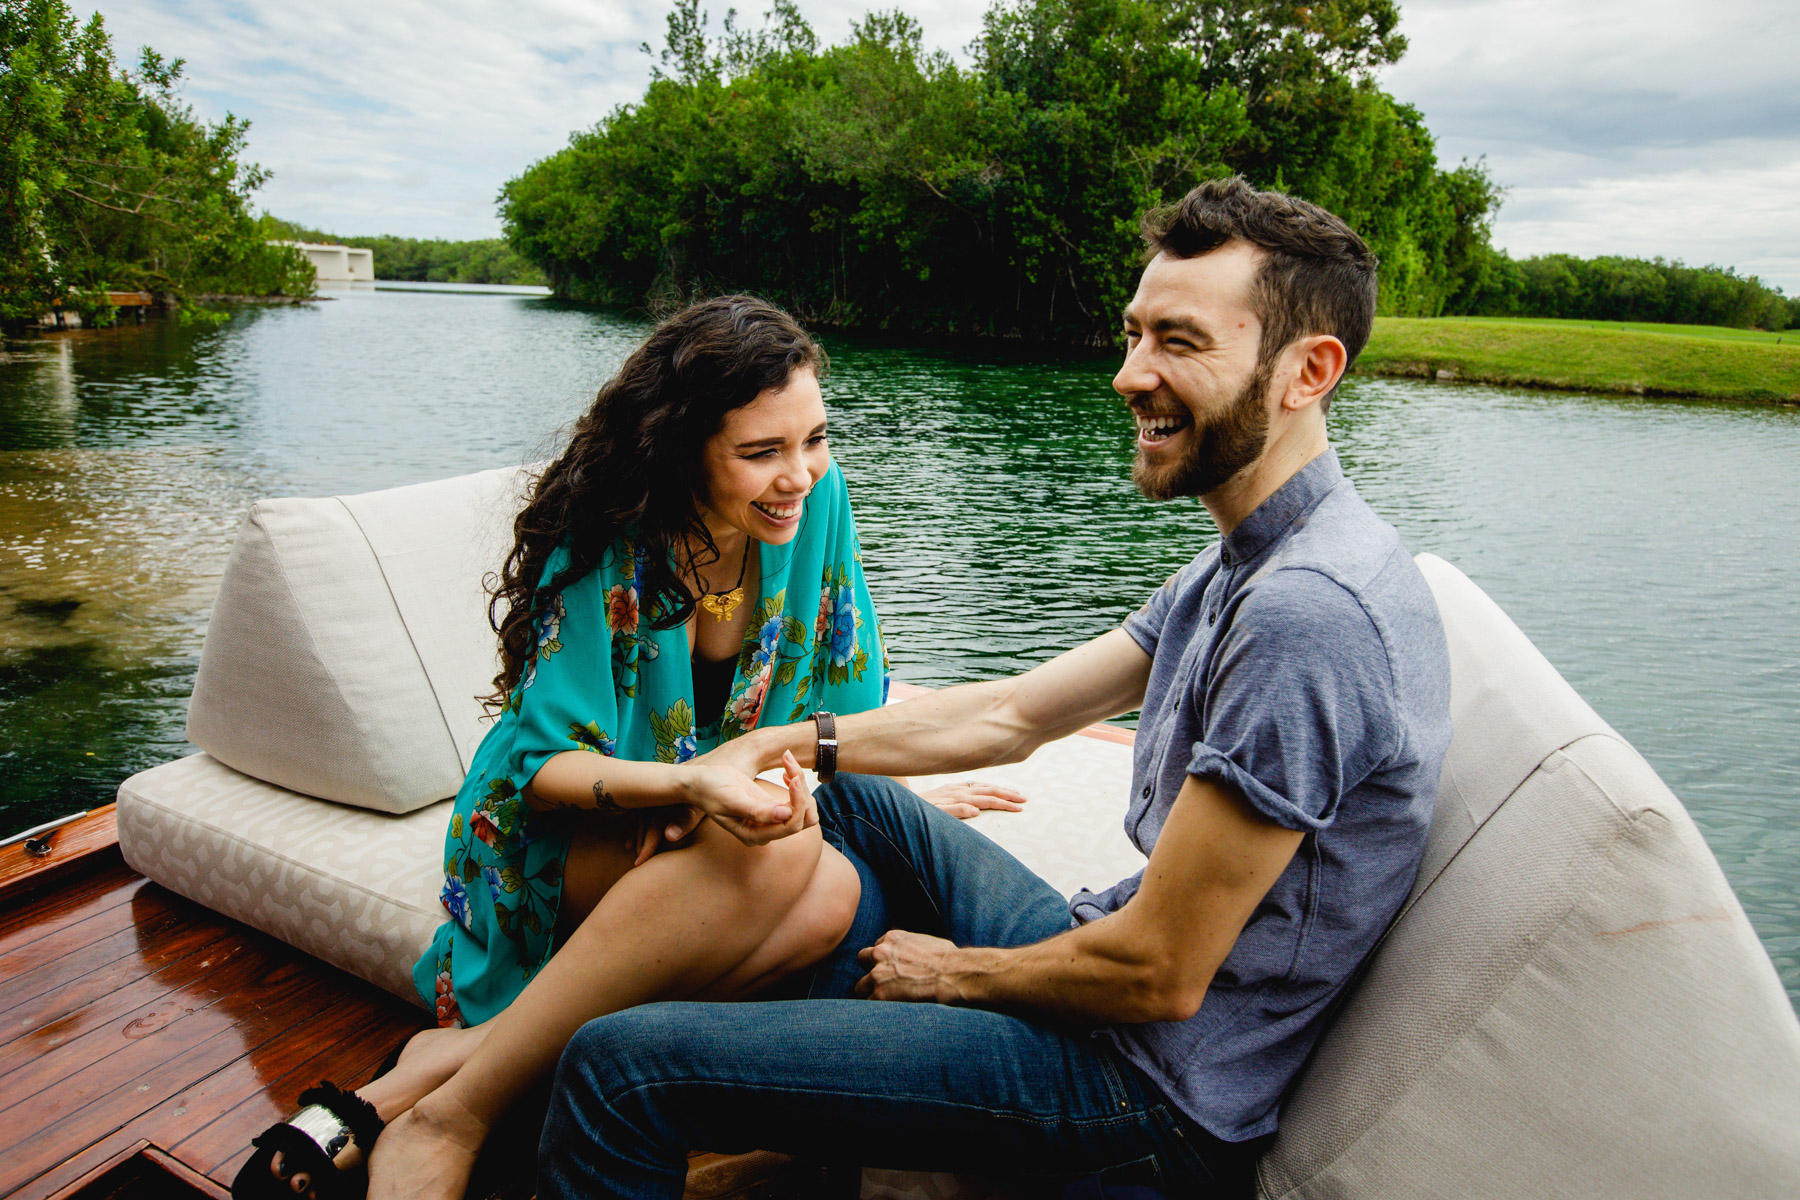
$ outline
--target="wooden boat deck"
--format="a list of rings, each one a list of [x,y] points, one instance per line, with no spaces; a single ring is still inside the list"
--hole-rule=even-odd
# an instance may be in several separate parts
[[[109,807],[57,832],[49,858],[30,859],[19,845],[0,849],[0,1196],[26,1200],[142,1196],[223,1198],[259,1131],[293,1113],[300,1091],[325,1077],[350,1087],[365,1082],[392,1047],[427,1023],[425,1014],[364,982],[158,886],[123,864]],[[698,1155],[690,1161],[690,1197],[801,1197],[844,1188],[821,1171],[772,1155]],[[530,1196],[536,1131],[527,1118],[506,1137],[498,1131],[469,1194],[507,1199]]]

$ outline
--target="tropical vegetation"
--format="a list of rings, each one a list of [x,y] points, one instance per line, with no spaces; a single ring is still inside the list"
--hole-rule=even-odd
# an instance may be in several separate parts
[[[0,0],[0,320],[31,319],[55,306],[68,306],[105,318],[108,290],[149,291],[185,304],[206,293],[309,295],[315,272],[300,253],[267,244],[248,199],[269,177],[258,165],[241,161],[249,123],[230,115],[215,124],[199,120],[178,96],[183,64],[145,47],[134,70],[120,68],[100,16],[78,25],[65,0]]]
[[[1778,331],[1800,325],[1800,297],[1789,298],[1752,276],[1740,276],[1730,268],[1687,266],[1683,263],[1608,256],[1585,259],[1563,253],[1515,260],[1497,251],[1473,273],[1466,304],[1452,311],[1465,314],[1681,324]]]
[[[387,235],[341,236],[269,218],[272,235],[293,240],[343,244],[372,250],[377,279],[385,280],[448,283],[541,285],[546,281],[541,271],[501,238],[470,240],[421,239]]]
[[[676,0],[654,76],[640,102],[621,107],[504,186],[501,208],[508,238],[567,297],[610,303],[655,303],[728,286],[762,291],[818,323],[924,332],[970,333],[1081,342],[1110,341],[1135,271],[1138,215],[1209,177],[1235,172],[1330,206],[1367,235],[1385,260],[1381,302],[1385,312],[1434,315],[1462,304],[1499,192],[1480,163],[1441,168],[1420,113],[1380,90],[1374,74],[1405,52],[1395,0],[1001,0],[989,9],[967,67],[923,47],[918,23],[899,11],[867,15],[842,45],[824,47],[790,0],[778,0],[762,28],[744,29],[730,13],[714,38],[697,0]]]
[[[1383,260],[1380,311],[1396,317],[1478,313],[1693,322],[1778,328],[1800,321],[1800,303],[1733,271],[1642,260],[1553,256],[1515,261],[1490,245],[1490,226],[1504,194],[1481,161],[1443,166],[1419,111],[1381,90],[1376,73],[1406,52],[1396,0],[995,0],[965,65],[923,47],[919,24],[898,10],[867,15],[843,44],[824,47],[790,0],[777,0],[763,27],[746,29],[728,12],[716,37],[698,0],[675,0],[652,80],[639,102],[620,107],[505,185],[500,203],[508,240],[567,298],[653,307],[708,291],[739,287],[771,295],[815,323],[926,333],[968,333],[1090,343],[1110,340],[1135,269],[1138,215],[1206,178],[1231,173],[1324,204],[1365,234]]]

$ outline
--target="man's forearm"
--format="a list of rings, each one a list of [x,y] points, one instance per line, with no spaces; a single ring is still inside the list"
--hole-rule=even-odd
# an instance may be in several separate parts
[[[958,686],[862,713],[837,716],[838,771],[882,775],[929,774],[970,770],[1023,758],[1038,744],[1033,730],[1021,724],[1008,703],[1017,678]],[[816,768],[816,727],[811,720],[760,730],[740,739],[741,749],[752,754],[758,771],[773,768],[784,749],[792,751],[803,766]]]
[[[954,687],[864,713],[838,717],[838,770],[890,776],[966,771],[1023,759],[1039,745],[1096,721],[1141,706],[1152,660],[1123,630],[1115,630],[1014,678]],[[811,721],[759,730],[713,751],[720,763],[756,774],[775,766],[786,749],[804,766],[815,766],[816,730]]]
[[[1122,1024],[1185,1019],[1197,1011],[1212,975],[1163,952],[1164,942],[1144,937],[1116,915],[1033,945],[1014,948],[957,948],[940,940],[893,933],[871,954],[871,993],[878,999],[911,999],[990,1009],[1075,1024]],[[906,993],[905,976],[934,979],[935,992],[925,995]],[[936,955],[934,963],[917,961]]]

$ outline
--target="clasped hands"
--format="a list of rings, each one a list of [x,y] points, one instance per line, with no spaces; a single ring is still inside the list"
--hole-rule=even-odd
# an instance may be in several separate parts
[[[642,864],[661,850],[683,844],[703,820],[710,818],[748,847],[762,845],[818,825],[817,807],[792,752],[782,753],[783,784],[756,778],[737,767],[698,758],[682,766],[681,792],[686,799],[683,804],[646,813],[640,825],[634,866]]]
[[[747,845],[762,845],[819,824],[818,810],[799,765],[791,752],[782,753],[782,784],[755,778],[731,766],[699,760],[691,763],[683,791],[692,798],[671,821],[645,820],[640,835],[637,865],[664,848],[681,844],[709,817]],[[945,967],[957,948],[946,939],[895,929],[859,953],[858,960],[869,971],[855,987],[858,997],[880,1000],[956,1003],[962,999],[957,989],[948,985]],[[1015,791],[990,784],[964,783],[940,788],[926,798],[944,810],[965,819],[984,807],[1018,811],[1026,798]]]
[[[782,784],[756,778],[754,762],[735,753],[742,743],[723,746],[682,766],[682,790],[688,801],[674,808],[646,814],[640,825],[635,865],[640,865],[661,850],[683,844],[703,820],[709,817],[746,845],[762,845],[818,824],[817,808],[797,761],[789,750],[781,754]],[[1012,788],[978,781],[966,781],[940,786],[920,795],[928,802],[958,819],[969,819],[984,810],[1020,811],[1028,798]]]

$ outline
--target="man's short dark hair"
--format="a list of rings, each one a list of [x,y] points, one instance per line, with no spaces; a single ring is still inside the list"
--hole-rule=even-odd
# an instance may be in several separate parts
[[[1150,210],[1141,221],[1147,261],[1160,252],[1183,260],[1203,255],[1240,238],[1265,250],[1249,301],[1262,326],[1258,362],[1265,363],[1299,336],[1331,333],[1347,350],[1346,374],[1369,338],[1377,301],[1377,259],[1364,241],[1341,219],[1317,205],[1273,191],[1259,191],[1238,175],[1199,184],[1177,203]],[[1320,407],[1329,408],[1330,395]]]

